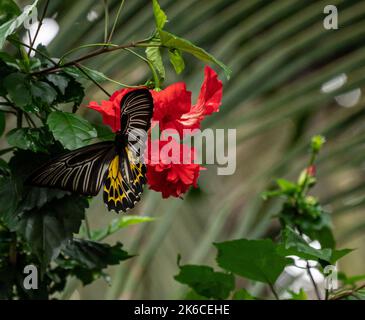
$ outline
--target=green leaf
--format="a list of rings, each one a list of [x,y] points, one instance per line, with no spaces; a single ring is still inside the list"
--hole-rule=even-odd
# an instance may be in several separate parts
[[[113,234],[119,230],[125,228],[129,226],[147,222],[151,222],[155,220],[155,218],[144,216],[137,216],[129,215],[131,216],[126,216],[119,218],[113,219],[109,225],[105,228],[97,230],[92,232],[92,238],[95,240],[99,240],[104,238],[109,235]]]
[[[67,103],[69,102],[74,103],[74,109],[80,105],[84,97],[84,89],[80,82],[79,82],[73,78],[72,77],[69,81],[68,85],[65,90],[65,93],[61,95],[58,95],[57,100],[57,102],[62,103]]]
[[[23,198],[20,204],[20,211],[28,211],[35,208],[41,208],[47,203],[55,199],[60,199],[67,195],[72,194],[69,192],[57,189],[53,189],[37,187],[29,187],[24,193]]]
[[[63,254],[57,261],[58,265],[70,275],[73,275],[80,279],[84,285],[88,284],[99,278],[100,276],[107,277],[102,270],[110,265],[115,265],[120,263],[120,262],[133,257],[122,249],[122,244],[118,243],[112,246],[105,244],[87,240],[75,239],[63,250]]]
[[[365,274],[352,276],[348,276],[345,274],[341,272],[339,272],[338,275],[339,279],[343,284],[348,285],[354,286],[355,285],[359,282],[361,281],[361,282],[365,280]]]
[[[25,150],[30,150],[34,152],[48,152],[47,147],[52,140],[52,138],[47,131],[39,128],[16,128],[7,133],[7,140],[9,145]]]
[[[246,289],[242,288],[235,292],[232,299],[235,300],[253,300],[257,299],[257,298],[251,295]]]
[[[5,42],[6,38],[14,32],[15,32],[17,28],[21,26],[27,18],[31,12],[36,6],[39,0],[35,0],[32,5],[28,6],[19,16],[8,21],[0,26],[0,49],[2,49]]]
[[[59,254],[61,249],[65,247],[69,240],[71,240],[74,233],[78,232],[83,218],[85,210],[88,206],[88,202],[84,199],[78,196],[71,195],[59,199],[55,199],[48,203],[40,209],[31,210],[26,212],[22,215],[17,227],[18,230],[23,236],[28,243],[32,251],[36,255],[44,267],[48,262],[56,258]]]
[[[28,77],[24,74],[20,73],[13,73],[9,75],[4,79],[4,85],[11,99],[17,107],[23,108],[32,103],[32,99],[30,90]]]
[[[307,230],[305,230],[305,234],[309,236],[312,240],[318,240],[320,243],[322,247],[329,248],[333,249],[335,246],[335,241],[331,228],[327,226],[323,226],[323,227],[317,230],[312,228]]]
[[[351,249],[333,250],[329,248],[317,249],[312,247],[297,233],[290,227],[286,226],[283,232],[283,245],[278,247],[278,251],[282,256],[294,255],[298,256],[306,260],[315,260],[317,261],[322,260],[327,262],[333,264],[338,260],[352,251]]]
[[[25,180],[31,172],[50,160],[60,153],[59,149],[56,153],[50,152],[50,154],[40,153],[35,153],[28,150],[16,150],[13,156],[9,162],[9,167],[13,177],[19,182],[19,185],[23,185]],[[54,199],[60,199],[66,195],[70,195],[71,193],[57,189],[42,188],[30,186],[24,186],[22,192],[22,198],[19,204],[19,211],[28,211],[35,208],[40,208],[48,202],[52,201]],[[52,151],[53,146],[47,150]]]
[[[250,240],[242,239],[240,240],[233,240],[214,244],[218,250],[217,261],[219,266],[229,271],[246,278],[256,281],[272,284],[273,285],[286,266],[292,263],[292,260],[284,257],[277,252],[277,245],[270,240]]]
[[[167,20],[167,17],[163,10],[161,8],[157,0],[152,0],[153,7],[153,11],[155,19],[156,28],[159,30],[163,29],[164,26]]]
[[[47,120],[47,123],[55,139],[61,142],[64,147],[71,150],[79,148],[85,146],[89,144],[91,139],[96,137],[97,133],[94,127],[86,120],[74,114],[59,111],[55,111],[50,114]]]
[[[234,275],[215,271],[211,268],[207,266],[189,265],[185,265],[180,267],[180,273],[173,278],[182,284],[186,284],[199,294],[208,298],[219,299],[226,299],[234,288]]]
[[[2,60],[5,64],[9,66],[17,69],[19,68],[17,64],[17,59],[9,54],[5,52],[0,52],[0,60]]]
[[[10,170],[9,166],[7,162],[1,158],[0,159],[0,175],[7,175],[10,171]]]
[[[76,67],[67,67],[63,69],[64,71],[65,72],[73,77],[78,78],[86,79],[87,80],[91,80],[88,78],[91,77],[94,81],[98,82],[102,82],[106,80],[107,80],[107,78],[103,73],[89,68],[83,67],[82,67],[85,72],[89,75],[89,77],[83,72],[78,68]]]
[[[188,53],[192,54],[199,59],[206,62],[212,62],[216,64],[221,67],[224,71],[228,80],[230,78],[231,70],[225,65],[203,49],[195,45],[189,41],[185,39],[179,37],[166,31],[161,30],[159,32],[162,45],[171,49],[178,49],[184,52],[188,52]]]
[[[29,64],[30,70],[35,71],[35,70],[39,70],[41,66],[41,60],[37,58],[33,57],[29,59]]]
[[[163,63],[161,54],[160,49],[159,47],[147,47],[145,52],[148,59],[150,60],[157,71],[161,78],[161,79],[165,79],[165,69]]]
[[[288,290],[289,294],[290,292],[291,298],[290,300],[308,300],[307,295],[303,289],[301,288],[298,293],[294,292],[295,291]]]
[[[287,226],[283,232],[283,248],[279,248],[278,251],[284,256],[291,255],[295,255],[307,260],[316,260],[320,259],[325,261],[330,262],[332,253],[332,249],[316,249],[312,247],[298,234],[291,228]]]
[[[6,123],[5,119],[5,115],[4,112],[0,112],[0,137],[1,137],[5,130]]]
[[[114,142],[115,136],[115,135],[109,126],[102,124],[93,124],[97,132],[97,138],[104,141],[108,141],[113,140]]]
[[[51,82],[54,86],[58,88],[62,94],[63,96],[65,93],[65,91],[69,83],[69,78],[65,77],[67,76],[56,74],[50,74],[48,75],[47,76],[47,80]]]
[[[126,252],[127,251],[122,250],[123,245],[120,243],[115,244],[117,245],[111,246],[109,244],[99,243],[94,241],[78,239],[75,239],[71,242],[64,248],[63,253],[69,258],[75,260],[79,264],[89,269],[101,269],[105,268],[110,265],[115,265],[124,260],[134,257]]]
[[[1,0],[0,3],[0,25],[4,24],[7,21],[19,15],[21,12],[19,8],[16,3],[12,0]]]
[[[169,49],[168,51],[169,55],[169,59],[175,70],[177,74],[179,74],[184,70],[185,66],[183,58],[180,50],[176,49]]]
[[[285,179],[277,179],[276,182],[280,189],[283,193],[291,195],[295,193],[298,189],[298,186],[294,183]]]
[[[37,103],[41,106],[45,104],[46,105],[51,105],[53,101],[55,101],[57,94],[56,90],[49,85],[48,83],[42,81],[38,81],[36,82],[31,82],[30,90],[33,97],[33,101]]]
[[[187,300],[207,300],[208,298],[198,294],[198,293],[195,292],[197,291],[191,290],[184,296],[184,298],[182,299]]]
[[[0,218],[6,225],[9,229],[13,229],[17,224],[18,220],[17,219],[17,213],[18,215],[17,208],[18,202],[21,196],[19,191],[15,182],[12,178],[8,177],[0,177]]]
[[[334,250],[333,250],[330,262],[332,264],[334,264],[340,259],[355,250],[351,249],[345,248],[346,249]]]

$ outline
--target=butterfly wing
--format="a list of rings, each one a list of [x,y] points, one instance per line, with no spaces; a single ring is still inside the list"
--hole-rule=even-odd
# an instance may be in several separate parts
[[[125,95],[121,102],[121,123],[122,133],[127,139],[130,150],[137,156],[142,155],[145,147],[145,143],[147,139],[147,132],[150,127],[153,110],[153,99],[151,93],[146,89],[140,89],[129,92]]]
[[[109,141],[94,144],[68,152],[50,161],[39,168],[30,175],[26,180],[26,184],[42,187],[56,188],[77,193],[81,195],[94,196],[98,193],[104,180],[105,174],[108,168],[109,163],[115,154],[115,149],[114,142]]]
[[[103,196],[104,200],[109,210],[114,210],[117,212],[121,211],[125,212],[129,209],[133,208],[140,199],[140,196],[143,191],[143,186],[146,182],[145,174],[146,170],[144,164],[140,163],[132,163],[132,153],[126,146],[120,155],[115,155],[109,165],[105,180]]]
[[[140,200],[140,196],[143,191],[143,187],[146,182],[146,168],[141,159],[144,150],[147,137],[147,132],[150,126],[153,110],[153,100],[150,92],[146,89],[137,89],[126,94],[121,102],[121,126],[122,130],[121,134],[124,138],[119,154],[114,156],[113,160],[111,161],[106,175],[103,194],[104,200],[109,210],[122,211],[124,212],[129,209],[134,207],[136,203]]]

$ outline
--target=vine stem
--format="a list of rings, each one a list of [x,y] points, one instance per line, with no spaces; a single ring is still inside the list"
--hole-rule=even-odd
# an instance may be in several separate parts
[[[328,299],[330,300],[338,300],[352,295],[358,291],[364,288],[365,288],[365,284],[363,284],[355,289],[346,291],[338,294],[332,297]]]
[[[48,73],[56,72],[66,67],[73,66],[80,62],[100,55],[109,52],[131,48],[137,47],[146,40],[142,40],[137,42],[132,42],[128,44],[122,45],[118,45],[111,47],[107,46],[96,50],[75,59],[70,61],[63,64],[56,64],[55,66],[46,68],[42,70],[36,71],[31,73],[31,75],[38,75]]]
[[[307,272],[309,276],[313,286],[318,300],[321,300],[321,296],[317,285],[315,281],[311,271],[310,268],[309,262],[307,260]]]
[[[274,296],[276,300],[280,300],[278,295],[275,289],[273,284],[270,282],[269,281],[269,285],[270,289]]]
[[[20,41],[12,37],[10,41],[15,42],[27,48],[29,48],[30,51],[33,51],[37,53],[46,59],[50,62],[56,67],[58,67],[58,64],[53,60],[41,51],[28,45],[27,44]]]
[[[76,63],[75,65],[85,76],[97,86],[98,86],[98,88],[104,92],[108,97],[111,97],[111,93],[110,95],[98,82],[94,79],[84,70],[80,64]]]
[[[145,58],[139,54],[128,48],[125,48],[123,49],[133,54],[145,62],[146,62],[150,69],[152,73],[154,79],[155,85],[155,90],[158,89],[160,89],[160,82],[159,77],[155,68],[151,62],[148,58]]]
[[[91,233],[91,231],[88,219],[86,215],[85,216],[84,220],[85,224],[86,234],[89,240],[90,239],[92,238]]]
[[[105,23],[104,24],[104,42],[107,42],[108,36],[109,17],[108,2],[107,0],[103,0],[104,6]]]
[[[119,19],[120,14],[124,4],[124,0],[122,0],[122,1],[118,9],[117,14],[112,27],[111,31],[107,40],[108,43],[111,42],[116,26]]]
[[[49,0],[46,0],[46,2],[41,18],[37,27],[37,29],[34,37],[31,43],[30,42],[30,47],[28,53],[28,55],[29,57],[32,50],[35,43],[36,39],[38,35],[47,11],[49,3]]]

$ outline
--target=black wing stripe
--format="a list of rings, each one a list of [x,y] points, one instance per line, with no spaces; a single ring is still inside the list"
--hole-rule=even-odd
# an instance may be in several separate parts
[[[146,89],[140,89],[129,92],[124,98],[121,103],[121,117],[122,121],[121,126],[124,134],[128,139],[128,148],[138,157],[142,155],[145,147],[145,143],[147,139],[147,132],[150,127],[153,110],[153,99],[151,93]]]
[[[96,195],[100,189],[110,160],[115,153],[114,142],[101,142],[69,152],[54,159],[44,165],[31,174],[26,183],[43,187],[52,187],[75,192],[84,195]]]

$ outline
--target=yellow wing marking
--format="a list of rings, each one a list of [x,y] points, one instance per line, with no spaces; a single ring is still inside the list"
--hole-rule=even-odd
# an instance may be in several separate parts
[[[127,197],[122,184],[123,178],[120,169],[120,162],[118,154],[110,163],[107,178],[105,179],[109,182],[104,184],[104,190],[108,195],[107,199],[105,199],[109,202],[113,201],[114,202],[114,206],[117,206],[117,202],[121,202],[122,204],[123,198]]]

